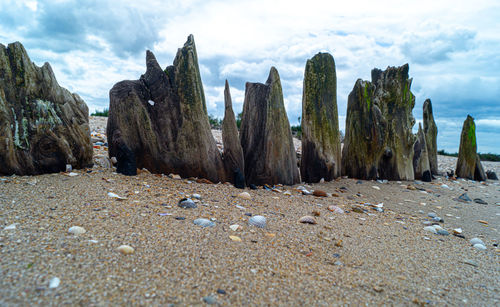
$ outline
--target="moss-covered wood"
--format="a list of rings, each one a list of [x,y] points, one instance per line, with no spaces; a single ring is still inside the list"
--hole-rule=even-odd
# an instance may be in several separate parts
[[[461,134],[460,144],[456,170],[456,174],[458,177],[482,181],[487,180],[486,175],[480,161],[479,156],[477,153],[477,145],[474,119],[469,114],[464,122]]]
[[[337,105],[337,97],[336,88],[337,86],[335,64],[333,56],[327,53],[318,53],[311,59],[307,61],[304,76],[302,108],[302,153],[300,167],[302,180],[306,182],[318,182],[323,178],[328,181],[340,176],[341,160],[341,152]]]
[[[437,151],[437,137],[438,131],[433,115],[432,104],[430,99],[426,99],[423,105],[423,119],[424,133],[426,141],[429,160],[431,172],[434,176],[438,174]]]
[[[175,173],[185,177],[197,177],[209,179],[214,182],[225,181],[225,173],[222,157],[217,148],[211,132],[207,113],[204,93],[198,65],[196,49],[193,36],[190,35],[183,47],[179,49],[173,64],[162,71],[155,57],[149,50],[146,54],[147,70],[140,80],[119,82],[110,90],[110,105],[107,131],[110,156],[116,155],[112,138],[115,130],[120,130],[123,142],[133,151],[138,168],[145,168],[155,173]]]
[[[275,184],[279,183],[291,185],[300,181],[295,152],[289,123],[284,105],[282,89],[278,71],[272,67],[266,84],[256,83],[246,83],[246,88],[240,134],[240,139],[244,155],[246,180],[248,184]]]
[[[21,43],[17,42],[5,46],[0,44],[0,144],[0,175],[8,175],[12,174],[27,175],[64,171],[67,164],[71,164],[75,169],[87,167],[92,165],[92,149],[88,119],[88,109],[84,101],[78,96],[59,86],[50,65],[46,63],[41,67],[36,66],[31,60]]]
[[[414,180],[413,161],[413,145],[416,139],[411,130],[415,122],[412,112],[416,99],[410,90],[412,80],[408,78],[409,67],[407,63],[400,67],[389,67],[384,71],[377,69],[372,70],[372,82],[358,80],[349,96],[346,123],[346,132],[342,157],[342,173],[351,177],[366,179],[382,178],[392,180]]]

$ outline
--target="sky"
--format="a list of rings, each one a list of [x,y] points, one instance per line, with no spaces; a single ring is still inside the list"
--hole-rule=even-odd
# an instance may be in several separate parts
[[[412,91],[417,98],[413,114],[416,120],[415,131],[422,119],[422,105],[426,98],[431,98],[438,130],[438,148],[457,153],[463,122],[468,114],[475,118],[479,152],[500,153],[500,24],[500,1],[470,0],[371,1],[269,0],[235,1],[189,0],[150,1],[70,0],[38,1],[0,0],[0,43],[5,45],[15,41],[23,43],[32,61],[40,66],[47,61],[51,64],[60,85],[78,94],[85,100],[91,112],[107,108],[109,104],[109,90],[120,80],[137,80],[145,71],[145,50],[152,50],[163,69],[172,63],[178,48],[183,46],[189,34],[194,35],[209,114],[222,118],[224,111],[223,91],[225,78],[230,82],[234,113],[241,112],[246,82],[266,82],[271,66],[278,68],[281,79],[286,109],[291,125],[297,125],[302,109],[303,75],[306,61],[319,52],[330,52],[335,59],[337,76],[337,95],[340,129],[344,130],[348,96],[358,78],[370,81],[372,68],[384,69],[409,63]]]

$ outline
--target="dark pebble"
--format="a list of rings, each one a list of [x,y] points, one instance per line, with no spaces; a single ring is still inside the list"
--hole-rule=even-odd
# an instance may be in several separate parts
[[[360,180],[359,180],[355,183],[357,184],[361,184],[364,183]]]
[[[333,256],[332,257],[336,258],[340,258],[340,254],[336,253],[335,253],[331,255]]]
[[[485,201],[479,198],[474,199],[474,202],[480,204],[486,205],[489,204]]]
[[[225,290],[221,289],[217,289],[217,293],[219,294],[223,294],[223,295],[227,294]]]
[[[259,189],[258,188],[255,184],[251,184],[249,185],[250,189],[255,190]]]
[[[252,213],[245,213],[246,216],[252,216]]]
[[[187,198],[184,198],[179,201],[178,206],[185,209],[190,209],[197,208],[197,206],[191,199]]]
[[[177,220],[185,220],[185,217],[178,216],[174,218]]]

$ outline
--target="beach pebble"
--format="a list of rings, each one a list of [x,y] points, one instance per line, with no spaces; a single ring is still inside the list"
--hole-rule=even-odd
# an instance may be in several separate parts
[[[310,216],[304,216],[299,219],[300,224],[301,223],[312,224],[317,224],[316,219],[314,217]]]
[[[484,245],[484,243],[481,239],[477,238],[472,238],[470,241],[470,243],[471,245],[480,244]]]
[[[215,223],[207,219],[203,218],[198,218],[193,221],[194,224],[199,226],[206,227],[214,227],[215,225]]]
[[[184,198],[179,201],[178,206],[182,208],[187,209],[197,208],[197,205],[189,198]]]
[[[254,216],[249,219],[249,224],[260,228],[265,228],[266,226],[266,218],[262,216],[258,215]]]
[[[473,247],[479,250],[486,250],[487,248],[486,249],[485,245],[478,243],[476,244],[474,244]]]
[[[433,221],[438,222],[444,222],[444,221],[441,217],[437,216],[433,218]]]
[[[238,197],[242,199],[249,200],[251,200],[251,195],[247,192],[240,192],[242,193],[238,194]]]
[[[428,217],[433,218],[434,218],[438,215],[437,214],[433,212],[429,212],[431,213],[428,213]]]
[[[439,229],[438,231],[437,229],[437,233],[438,235],[442,235],[446,236],[449,235],[449,232],[443,229]]]
[[[197,193],[193,194],[192,193],[192,197],[195,199],[201,200],[201,195],[199,194],[195,194]]]
[[[313,193],[307,190],[308,189],[303,189],[302,191],[303,195],[312,195]]]
[[[380,187],[376,186],[372,186],[372,188],[376,190],[380,190]]]
[[[70,233],[76,235],[82,234],[86,232],[86,231],[83,227],[77,226],[73,226],[68,229],[69,234]]]
[[[464,231],[460,228],[457,228],[453,229],[454,234],[460,234]]]
[[[215,298],[211,296],[205,296],[204,298],[203,296],[203,301],[207,304],[216,304],[217,302]]]
[[[314,196],[319,197],[326,197],[328,196],[326,192],[321,190],[314,190],[313,193]]]
[[[222,289],[217,289],[216,293],[217,292],[219,294],[225,295],[226,293],[226,291]]]
[[[131,246],[127,245],[120,245],[116,250],[121,253],[125,255],[133,254],[135,250]]]
[[[60,279],[56,277],[55,277],[51,279],[49,283],[49,288],[57,288],[60,284]]]

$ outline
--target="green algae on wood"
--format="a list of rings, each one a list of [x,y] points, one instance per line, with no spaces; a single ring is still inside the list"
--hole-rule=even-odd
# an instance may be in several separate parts
[[[323,178],[328,181],[340,176],[341,159],[340,140],[337,105],[336,80],[336,74],[334,57],[327,53],[318,53],[314,57],[307,61],[304,76],[303,98],[302,105],[302,153],[300,165],[302,180],[306,182],[317,182]]]

